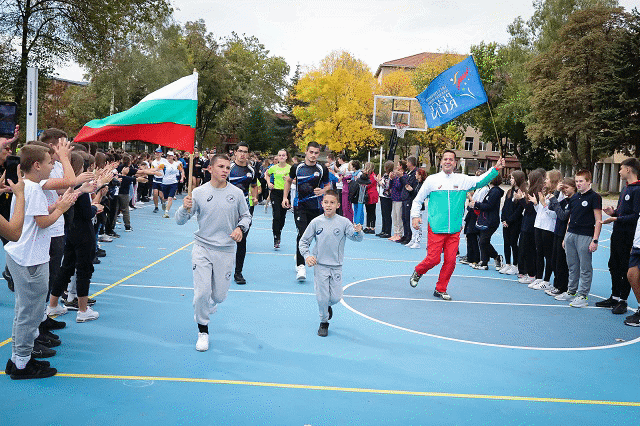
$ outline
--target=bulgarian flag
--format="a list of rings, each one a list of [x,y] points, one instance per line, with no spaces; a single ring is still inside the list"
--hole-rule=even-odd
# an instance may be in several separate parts
[[[198,75],[195,71],[193,74],[180,79],[148,95],[137,104],[128,110],[100,119],[92,120],[85,125],[74,139],[74,142],[118,142],[136,140],[148,142],[186,151],[193,152],[195,135],[197,103],[197,87]]]

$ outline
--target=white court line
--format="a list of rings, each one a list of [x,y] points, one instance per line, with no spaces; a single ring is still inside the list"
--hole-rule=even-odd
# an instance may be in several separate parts
[[[629,341],[603,346],[581,347],[572,348],[570,347],[558,348],[536,347],[521,346],[505,345],[472,341],[437,335],[403,327],[380,320],[367,315],[348,305],[343,298],[340,303],[354,313],[374,322],[393,328],[415,334],[451,341],[482,346],[512,349],[547,351],[577,351],[598,350],[614,348],[630,345],[640,342],[640,337]],[[360,280],[349,284],[344,287],[345,290],[354,285],[364,282],[379,279],[402,277],[408,277],[405,275],[397,275],[393,276],[376,277]],[[444,303],[449,303],[452,301],[441,301]]]
[[[350,298],[385,300],[414,301],[433,303],[450,303],[490,305],[521,306],[541,307],[564,308],[571,307],[568,305],[531,304],[523,303],[497,302],[468,301],[460,300],[455,300],[445,301],[437,299],[415,298],[410,298],[386,296],[348,295],[343,295],[343,297]],[[286,295],[296,295],[315,296],[315,293],[305,292],[278,291],[270,290],[236,289],[230,289],[229,292],[248,293],[256,293]],[[132,284],[120,284],[119,287],[163,289],[193,290],[193,287]],[[452,275],[455,277],[472,278],[479,278],[475,276]],[[111,284],[101,283],[90,283],[93,285],[107,286]],[[589,306],[585,309],[609,309]],[[426,274],[423,276],[436,277],[439,275],[433,274]],[[505,279],[486,277],[485,279],[500,280]],[[590,294],[590,295],[605,300],[601,296]],[[409,275],[403,275],[399,277],[409,277]],[[378,277],[382,279],[387,277]],[[631,313],[634,310],[630,309]]]

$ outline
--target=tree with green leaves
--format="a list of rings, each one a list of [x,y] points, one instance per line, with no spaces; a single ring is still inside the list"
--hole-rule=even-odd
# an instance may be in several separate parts
[[[0,44],[19,46],[18,51],[11,54],[8,62],[1,64],[3,77],[8,77],[7,82],[11,93],[22,111],[25,91],[27,67],[34,66],[49,71],[60,61],[72,58],[83,64],[109,57],[113,47],[123,42],[132,31],[164,18],[171,13],[171,8],[168,0],[113,0],[108,2],[92,0],[0,0]]]
[[[595,100],[597,115],[601,131],[594,143],[595,150],[605,156],[612,155],[616,150],[629,155],[639,156],[640,150],[640,13],[636,7],[627,17],[624,30],[619,38],[610,46],[608,62],[602,84],[598,88]]]
[[[559,39],[545,52],[534,57],[529,65],[529,81],[532,86],[531,109],[526,132],[534,141],[555,140],[562,140],[567,142],[575,166],[591,170],[598,157],[593,144],[600,130],[597,114],[596,98],[599,88],[604,82],[605,70],[608,66],[608,51],[620,36],[625,13],[621,8],[596,7],[574,12],[560,31]]]

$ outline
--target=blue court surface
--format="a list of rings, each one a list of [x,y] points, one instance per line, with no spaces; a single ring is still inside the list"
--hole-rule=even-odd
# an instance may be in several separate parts
[[[8,425],[248,424],[299,425],[432,425],[465,424],[552,425],[636,424],[640,415],[639,375],[636,370],[640,353],[640,329],[623,325],[623,317],[593,306],[611,293],[608,268],[610,225],[605,226],[594,260],[594,279],[588,309],[575,309],[494,270],[480,271],[458,264],[448,290],[454,300],[447,302],[432,297],[439,266],[423,277],[415,290],[407,282],[414,267],[425,255],[425,249],[415,250],[367,234],[363,243],[347,241],[343,274],[345,293],[342,305],[335,305],[328,338],[317,337],[319,318],[313,287],[313,271],[308,267],[306,283],[295,281],[295,228],[292,214],[288,215],[280,252],[272,250],[271,211],[257,205],[249,238],[244,274],[249,285],[232,284],[227,300],[220,305],[210,324],[210,350],[196,352],[197,328],[193,318],[191,265],[190,261],[195,219],[181,227],[153,212],[151,203],[132,212],[133,233],[120,228],[121,238],[103,245],[108,254],[96,268],[91,289],[100,319],[78,325],[73,312],[59,318],[67,322],[67,328],[57,331],[63,341],[56,356],[49,359],[60,374],[50,379],[13,381],[0,372],[1,423]],[[3,283],[0,297],[0,360],[9,359],[14,298]],[[493,245],[502,253],[502,236],[496,233]],[[632,294],[630,307],[638,306]]]

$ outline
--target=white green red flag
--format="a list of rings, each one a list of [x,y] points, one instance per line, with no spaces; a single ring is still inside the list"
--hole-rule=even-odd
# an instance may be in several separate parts
[[[135,140],[148,142],[186,151],[193,152],[195,135],[197,104],[197,89],[198,73],[193,74],[182,78],[148,95],[137,104],[128,110],[100,119],[92,120],[85,125],[74,139],[74,142],[118,142]]]

